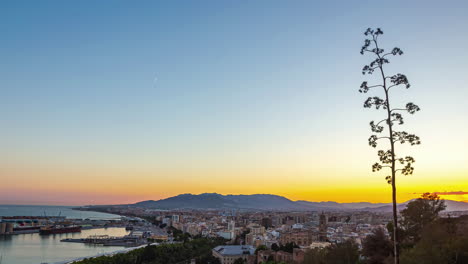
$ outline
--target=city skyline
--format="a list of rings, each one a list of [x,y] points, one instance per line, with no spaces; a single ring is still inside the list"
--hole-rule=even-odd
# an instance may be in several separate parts
[[[363,33],[367,27],[381,27],[385,33],[381,42],[387,50],[397,45],[406,55],[393,59],[388,69],[393,73],[404,72],[410,80],[412,88],[398,93],[396,102],[414,101],[423,109],[414,117],[408,117],[408,130],[421,136],[422,146],[400,149],[416,158],[415,175],[398,177],[398,202],[404,202],[427,192],[438,192],[442,198],[468,202],[468,156],[466,152],[468,128],[467,82],[468,38],[465,33],[468,19],[465,13],[468,3],[463,1],[411,3],[400,1],[372,6],[366,2],[354,3],[335,1],[329,3],[262,1],[239,5],[215,1],[179,4],[142,2],[134,5],[118,1],[111,3],[67,3],[44,1],[25,4],[11,2],[2,4],[0,54],[4,62],[0,66],[1,94],[0,115],[2,146],[0,150],[0,204],[58,204],[71,205],[132,203],[145,200],[157,200],[185,193],[255,194],[266,193],[284,196],[292,200],[389,203],[391,190],[385,179],[386,173],[373,173],[371,169],[377,150],[368,146],[369,121],[380,116],[378,112],[362,108],[363,97],[357,90],[366,77],[361,75],[361,68],[370,59],[359,54]]]

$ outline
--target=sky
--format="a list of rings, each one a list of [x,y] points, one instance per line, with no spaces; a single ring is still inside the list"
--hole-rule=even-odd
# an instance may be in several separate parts
[[[362,108],[366,96],[358,92],[361,82],[375,78],[361,75],[361,68],[373,58],[359,54],[367,27],[382,27],[381,45],[388,50],[398,45],[406,54],[393,58],[386,72],[406,74],[412,85],[409,90],[401,88],[391,94],[395,106],[415,101],[423,110],[407,118],[403,128],[421,137],[422,145],[415,147],[397,146],[397,154],[415,156],[415,174],[397,177],[399,203],[417,197],[424,192],[438,192],[446,199],[468,201],[468,118],[468,66],[467,1],[389,1],[377,4],[371,1],[177,1],[1,1],[0,8],[0,204],[115,204],[160,199],[183,193],[215,192],[225,194],[271,193],[297,200],[351,202],[391,202],[391,189],[385,180],[386,172],[372,173],[371,166],[377,159],[376,150],[368,146],[367,139],[371,134],[368,121],[383,119],[384,112]]]

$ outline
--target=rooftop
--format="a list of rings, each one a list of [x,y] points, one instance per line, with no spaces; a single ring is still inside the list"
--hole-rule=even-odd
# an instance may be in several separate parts
[[[245,245],[225,245],[221,246],[216,246],[213,250],[222,255],[252,255],[255,253],[255,249],[253,246]]]

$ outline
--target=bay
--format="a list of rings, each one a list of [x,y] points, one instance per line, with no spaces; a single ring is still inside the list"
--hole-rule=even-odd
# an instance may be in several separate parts
[[[58,206],[36,205],[0,205],[0,216],[59,216],[59,215],[68,217],[66,218],[93,219],[97,220],[100,219],[120,219],[120,216],[118,215],[96,212],[86,211],[73,210],[74,206]]]
[[[125,247],[112,247],[79,243],[60,242],[60,240],[67,238],[85,238],[91,235],[123,236],[129,233],[125,228],[101,228],[97,229],[82,230],[81,233],[57,234],[46,236],[42,236],[37,233],[31,234],[7,235],[0,235],[0,264],[29,264],[52,263],[75,259],[88,256],[94,256],[99,254],[108,253],[123,249]],[[0,205],[0,216],[45,216],[56,216],[60,215],[68,218],[95,219],[120,219],[120,216],[104,213],[72,210],[72,207],[60,206],[48,206]]]

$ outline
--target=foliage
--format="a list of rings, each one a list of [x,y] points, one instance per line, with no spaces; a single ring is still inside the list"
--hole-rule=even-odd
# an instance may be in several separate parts
[[[264,245],[261,245],[257,247],[255,251],[255,254],[259,253],[258,252],[258,251],[267,250],[268,250],[268,247]]]
[[[271,246],[271,249],[274,251],[279,251],[280,249],[280,247],[275,243],[274,242]]]
[[[174,241],[178,241],[187,242],[191,237],[192,236],[188,233],[185,233],[182,231],[173,227],[169,227],[168,229],[168,233],[172,233],[172,235],[174,239]]]
[[[304,258],[304,264],[326,264],[327,262],[327,251],[326,249],[314,248],[315,249],[311,249],[306,252]]]
[[[425,226],[421,233],[421,238],[414,247],[403,251],[401,260],[402,264],[418,264],[422,263],[429,264],[457,264],[468,263],[468,236],[465,229],[464,231],[457,230],[455,219],[439,219]],[[466,227],[466,223],[462,224]]]
[[[319,248],[309,250],[306,252],[303,264],[355,264],[359,263],[359,249],[357,244],[352,240],[348,240],[342,243],[334,244],[330,246],[322,249],[317,249]]]
[[[401,264],[418,264],[422,263],[435,264],[455,264],[468,263],[468,217],[449,218],[439,218],[439,212],[445,209],[445,203],[435,194],[424,193],[422,197],[413,201],[408,204],[406,209],[402,211],[402,215],[403,219],[400,232],[403,243],[402,247]],[[366,258],[366,263],[388,263],[388,258],[384,259],[380,257],[381,261],[367,262],[379,252],[381,248],[390,242],[383,234],[368,236],[363,242],[363,254]],[[388,229],[393,231],[393,225],[389,222]]]
[[[373,230],[372,234],[367,236],[362,243],[362,254],[365,258],[365,264],[381,264],[387,262],[393,258],[392,253],[392,244],[391,240],[387,236],[383,228],[378,228]]]
[[[214,259],[211,255],[211,251],[215,246],[224,244],[226,240],[220,239],[197,238],[185,243],[165,244],[154,246],[148,246],[125,253],[118,254],[111,256],[103,256],[84,260],[74,263],[79,264],[174,264],[195,258],[198,263],[205,263],[218,264],[220,260]]]
[[[293,242],[291,242],[284,245],[281,245],[279,248],[279,250],[284,251],[289,253],[293,253],[294,248],[299,248],[299,246],[298,246]]]
[[[419,241],[421,233],[424,227],[433,222],[439,217],[439,212],[443,211],[446,207],[444,200],[441,200],[437,194],[424,193],[421,198],[419,198],[409,203],[405,209],[401,213],[403,221],[402,222],[402,228],[404,231],[405,238],[411,242],[415,242]]]
[[[366,81],[362,82],[358,92],[366,93],[377,88],[385,97],[371,96],[366,99],[364,103],[364,108],[373,108],[385,111],[385,118],[379,121],[370,121],[370,127],[373,134],[369,137],[368,144],[372,147],[377,148],[379,140],[388,140],[389,148],[377,151],[379,161],[372,165],[373,172],[386,168],[390,168],[390,175],[386,176],[386,182],[392,186],[393,218],[394,227],[393,234],[395,263],[399,263],[399,249],[397,208],[396,199],[396,173],[399,172],[404,175],[410,175],[414,172],[413,164],[416,160],[410,156],[396,156],[395,151],[396,143],[405,144],[416,145],[420,144],[420,137],[405,131],[397,131],[396,125],[404,125],[404,118],[402,113],[406,112],[412,114],[420,110],[419,106],[411,102],[407,103],[404,107],[392,108],[390,102],[390,94],[398,87],[410,88],[410,84],[406,75],[399,73],[392,75],[386,75],[384,71],[384,65],[390,63],[389,57],[403,55],[403,51],[399,48],[395,47],[391,51],[387,52],[379,46],[378,37],[384,34],[380,28],[374,29],[368,28],[364,34],[366,38],[360,52],[361,54],[370,53],[374,58],[369,64],[364,66],[362,70],[363,75],[367,74],[371,75],[377,71],[380,81],[375,84],[370,84]],[[387,135],[385,136],[381,135],[384,131]]]

